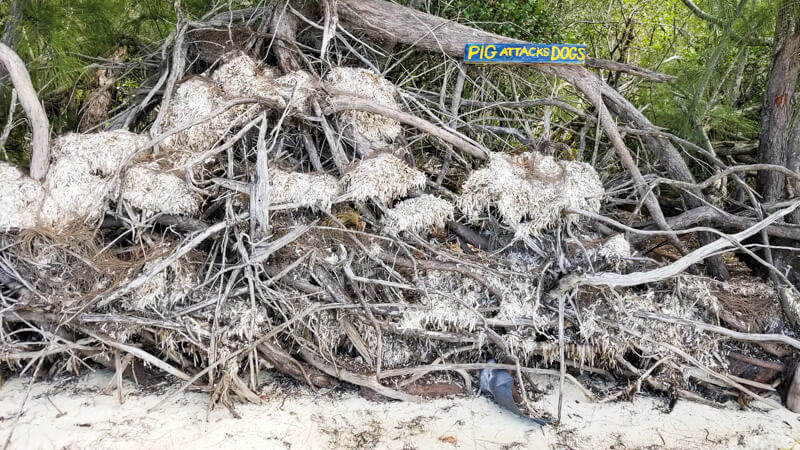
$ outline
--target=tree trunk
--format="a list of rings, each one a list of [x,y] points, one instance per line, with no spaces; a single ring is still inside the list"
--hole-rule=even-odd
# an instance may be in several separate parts
[[[28,73],[23,62],[11,48],[0,42],[0,61],[7,71],[18,94],[19,101],[29,119],[32,133],[32,150],[30,160],[30,176],[37,181],[43,181],[49,167],[49,122],[42,105],[39,100]]]
[[[782,0],[777,17],[771,65],[768,72],[765,93],[762,106],[761,127],[759,135],[758,160],[762,163],[779,165],[791,168],[797,163],[792,153],[792,137],[791,122],[794,105],[794,96],[800,71],[800,3],[796,0]],[[764,203],[775,203],[787,197],[789,192],[786,177],[777,171],[761,171],[758,178],[758,189]],[[778,293],[785,319],[796,326],[800,326],[800,315],[797,300],[792,291],[772,272],[770,277]],[[782,249],[765,249],[764,254],[767,261],[772,263],[779,272],[787,274],[790,281],[796,278],[796,272],[792,267],[792,253]],[[777,245],[796,245],[796,242],[776,240],[771,243]],[[795,216],[786,218],[790,223]]]
[[[794,104],[793,97],[800,72],[800,3],[796,0],[783,0],[778,15],[771,63],[768,74],[762,113],[759,139],[758,158],[760,163],[787,166],[789,162],[789,145],[790,123]],[[775,171],[764,171],[759,174],[758,187],[764,201],[769,203],[777,201],[785,196],[786,192],[785,176]]]
[[[793,126],[789,136],[789,159],[788,168],[796,173],[800,173],[800,117],[795,117]],[[795,199],[800,198],[800,181],[794,179],[791,180],[792,194]],[[792,215],[791,223],[800,224],[800,211],[795,211]]]

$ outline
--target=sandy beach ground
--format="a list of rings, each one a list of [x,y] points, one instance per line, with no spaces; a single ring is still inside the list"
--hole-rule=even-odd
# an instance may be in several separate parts
[[[263,405],[238,405],[239,420],[222,406],[208,412],[208,395],[184,391],[156,409],[152,409],[178,387],[172,383],[143,389],[126,382],[125,403],[120,406],[116,392],[106,396],[102,391],[112,377],[110,372],[98,371],[75,378],[33,384],[24,412],[14,429],[10,449],[66,449],[93,448],[97,449],[272,448],[390,448],[395,449],[512,448],[702,448],[706,449],[755,448],[800,448],[800,416],[785,410],[745,411],[733,402],[723,409],[680,400],[671,413],[665,413],[665,400],[639,396],[632,401],[600,404],[589,402],[576,388],[565,391],[565,422],[559,427],[538,427],[503,411],[483,397],[430,400],[420,404],[370,401],[351,391],[316,392],[265,376],[262,391]],[[29,385],[29,379],[10,379],[0,389],[0,445],[5,442]],[[534,404],[539,411],[555,413],[557,394],[553,391]],[[540,386],[546,388],[554,383],[543,377]]]

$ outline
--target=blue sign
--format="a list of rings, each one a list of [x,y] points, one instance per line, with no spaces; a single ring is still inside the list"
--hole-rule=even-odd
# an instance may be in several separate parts
[[[582,44],[541,44],[477,43],[475,44],[466,44],[464,51],[464,63],[490,63],[549,64],[583,64],[586,56],[586,46]]]

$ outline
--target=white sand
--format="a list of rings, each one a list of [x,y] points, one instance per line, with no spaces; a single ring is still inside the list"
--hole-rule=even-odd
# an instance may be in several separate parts
[[[141,390],[126,382],[127,401],[121,406],[115,394],[103,395],[101,391],[110,378],[110,372],[100,371],[78,380],[34,384],[24,415],[15,430],[11,448],[175,448],[426,448],[644,448],[789,448],[800,439],[800,421],[798,416],[785,410],[764,412],[719,409],[681,400],[670,414],[662,414],[663,400],[640,397],[633,402],[601,404],[588,403],[574,388],[566,392],[564,425],[557,429],[553,427],[538,428],[498,409],[483,397],[435,400],[420,404],[369,401],[352,392],[314,393],[304,388],[286,389],[267,379],[262,392],[266,399],[263,405],[238,405],[242,419],[235,419],[224,407],[207,412],[208,396],[198,393],[183,393],[160,409],[148,413],[175,386],[162,386],[163,393],[154,393],[152,388]],[[0,445],[4,443],[27,386],[27,380],[11,379],[0,390]],[[555,411],[555,393],[543,397],[536,405],[541,410]],[[547,388],[550,383],[543,377],[540,387]]]

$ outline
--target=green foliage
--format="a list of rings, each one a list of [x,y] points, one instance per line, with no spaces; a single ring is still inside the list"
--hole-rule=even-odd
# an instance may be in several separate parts
[[[560,21],[560,8],[566,2],[562,0],[488,0],[487,2],[466,0],[434,1],[431,7],[431,12],[440,16],[457,19],[464,22],[471,23],[485,30],[498,34],[531,42],[553,42],[558,41],[562,38],[559,25]]]
[[[564,19],[576,39],[586,43],[592,56],[623,62],[657,70],[677,76],[677,81],[669,84],[639,83],[633,91],[626,92],[626,96],[644,110],[652,121],[700,145],[720,140],[757,138],[759,123],[757,108],[763,94],[764,78],[770,59],[770,47],[751,45],[755,38],[768,37],[773,33],[777,1],[747,0],[737,17],[737,9],[741,0],[695,0],[699,8],[717,19],[720,23],[712,24],[696,16],[681,1],[667,2],[659,0],[619,0],[597,1],[573,0]],[[620,80],[609,77],[609,82],[616,83]],[[726,24],[730,24],[730,31],[725,33]]]
[[[94,63],[102,63],[119,49],[124,47],[126,56],[123,63],[157,51],[166,36],[174,30],[176,17],[173,0],[22,0],[22,15],[19,25],[20,32],[16,50],[27,66],[35,87],[48,110],[54,130],[58,133],[76,128],[79,109],[90,96],[95,82],[94,72],[89,66]],[[209,11],[214,3],[210,0],[183,0],[182,6],[189,17],[197,18]],[[138,86],[148,74],[139,69],[128,73],[122,84],[130,92],[132,86]],[[10,1],[0,2],[0,25],[5,25],[10,9]]]
[[[90,65],[104,62],[122,47],[126,51],[122,63],[135,61],[158,50],[165,37],[174,30],[176,18],[173,0],[18,0],[22,6],[18,29],[20,37],[14,48],[25,63],[40,97],[44,103],[55,134],[76,130],[80,109],[89,98],[96,83],[96,77]],[[11,160],[22,161],[26,142],[25,127],[17,127],[6,144],[6,152]],[[119,93],[131,93],[150,74],[145,66],[127,72],[125,78],[115,83]],[[197,18],[208,12],[215,3],[211,0],[182,0],[181,5],[188,17]],[[0,29],[4,27],[10,13],[11,1],[1,1],[0,6]],[[9,98],[6,90],[0,109],[7,112]],[[232,6],[239,7],[241,2],[233,2]]]
[[[674,62],[664,67],[665,71],[678,75],[678,81],[672,85],[658,89],[656,95],[665,96],[660,102],[660,108],[654,108],[650,114],[655,118],[666,115],[671,119],[662,123],[701,145],[707,144],[706,140],[755,139],[758,133],[759,117],[750,111],[761,102],[764,76],[769,63],[770,47],[749,45],[754,37],[769,36],[774,25],[774,3],[749,1],[738,16],[734,16],[740,0],[716,0],[701,2],[701,8],[719,18],[725,26],[711,25],[690,15],[686,25],[696,31],[693,38],[676,48],[678,57]]]
[[[84,74],[86,65],[97,57],[107,57],[119,46],[132,45],[137,42],[141,23],[136,16],[134,7],[136,2],[121,0],[29,0],[23,2],[22,33],[16,49],[27,64],[36,87],[51,95],[57,95],[71,89],[76,81]],[[156,34],[149,37],[154,41],[164,36]]]

